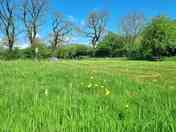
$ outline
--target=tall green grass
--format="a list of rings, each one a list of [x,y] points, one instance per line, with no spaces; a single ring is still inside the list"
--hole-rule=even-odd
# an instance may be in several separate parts
[[[5,132],[78,132],[133,132],[176,132],[176,95],[175,82],[174,76],[176,72],[168,70],[175,67],[176,62],[146,62],[124,61],[102,61],[62,61],[57,63],[44,61],[40,62],[24,61],[0,62],[0,131]],[[153,77],[157,72],[161,76]],[[169,77],[169,82],[165,79]]]

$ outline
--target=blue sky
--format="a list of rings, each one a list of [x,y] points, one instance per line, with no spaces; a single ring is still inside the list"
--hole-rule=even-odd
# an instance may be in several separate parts
[[[144,15],[148,18],[156,15],[163,14],[173,17],[176,17],[176,0],[51,0],[52,8],[60,11],[64,13],[64,14],[68,16],[72,16],[76,21],[82,21],[85,17],[91,10],[100,9],[106,10],[110,13],[111,17],[110,17],[108,25],[111,30],[115,30],[113,29],[117,28],[117,24],[124,15],[128,14],[128,12],[133,11],[139,11],[144,12]]]
[[[122,17],[126,15],[130,12],[132,11],[136,11],[143,12],[146,18],[146,19],[151,20],[149,19],[156,15],[163,14],[172,17],[174,20],[176,17],[176,0],[49,0],[49,5],[51,10],[53,11],[57,11],[61,12],[67,17],[78,25],[82,23],[90,11],[95,10],[105,10],[110,13],[110,17],[108,21],[108,29],[112,31],[117,32]],[[51,22],[49,17],[46,22],[44,27],[42,28],[42,32],[38,34],[43,38],[46,38],[51,29]],[[77,36],[73,36],[71,40],[72,43],[88,43],[88,41],[85,37]]]
[[[164,14],[173,18],[176,18],[176,0],[52,0],[50,1],[52,11],[53,10],[57,10],[61,12],[73,21],[78,24],[80,24],[85,18],[88,13],[93,10],[105,10],[109,12],[110,16],[108,24],[108,29],[115,32],[118,30],[118,26],[122,17],[126,15],[131,11],[138,11],[143,12],[146,18],[146,19],[150,19],[152,17],[160,14]],[[81,42],[87,41],[87,40],[80,37],[75,40],[76,41],[77,40]]]

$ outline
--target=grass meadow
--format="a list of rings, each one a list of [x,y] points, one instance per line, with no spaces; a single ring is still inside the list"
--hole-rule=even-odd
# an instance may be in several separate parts
[[[8,61],[0,61],[0,132],[176,132],[176,61],[164,61],[158,62],[138,61],[116,60],[100,60],[85,60],[79,61],[65,60],[57,62],[40,61],[38,62],[28,60]]]

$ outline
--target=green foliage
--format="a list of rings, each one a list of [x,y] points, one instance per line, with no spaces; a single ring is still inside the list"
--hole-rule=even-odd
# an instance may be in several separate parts
[[[103,57],[119,57],[124,56],[125,52],[124,45],[122,37],[114,33],[111,32],[107,34],[104,38],[98,45],[96,51],[96,56]]]
[[[2,48],[0,52],[0,59],[5,60],[15,60],[20,58],[21,56],[21,52],[19,48],[15,48],[11,51],[10,51],[7,49]]]
[[[142,37],[140,34],[135,40],[133,44],[126,44],[125,47],[126,51],[126,55],[128,59],[132,59],[137,60],[144,59],[143,56],[141,49],[141,45]]]
[[[11,51],[10,51],[7,49],[0,49],[0,59],[4,60],[8,60],[23,59],[34,59],[36,57],[35,54],[35,48],[28,47],[23,49],[15,48]],[[47,47],[44,45],[37,45],[38,51],[39,51],[37,57],[39,59],[45,59],[51,56],[52,54],[52,50]]]
[[[40,59],[44,59],[52,56],[52,49],[51,49],[46,46],[42,44],[41,44],[37,46],[38,48],[39,53],[38,51],[38,56]]]
[[[127,55],[128,59],[132,59],[137,60],[143,59],[142,53],[141,50],[141,45],[136,43],[132,45],[131,45],[129,49],[127,51]]]
[[[58,57],[61,58],[80,58],[82,56],[88,56],[88,51],[89,47],[85,45],[75,44],[70,44],[72,45],[67,45],[58,50]]]
[[[128,43],[127,38],[128,40],[128,38],[112,32],[110,32],[106,35],[104,37],[98,44],[96,48],[92,48],[88,46],[79,44],[74,44],[66,45],[57,50],[51,50],[51,48],[47,47],[45,43],[40,40],[36,40],[35,43],[35,47],[22,49],[15,48],[13,51],[8,51],[8,50],[1,47],[0,50],[0,59],[8,60],[13,59],[32,59],[37,57],[39,59],[45,59],[51,56],[56,56],[60,58],[70,58],[68,59],[95,57],[126,57],[130,59],[147,59],[149,60],[153,58],[160,58],[164,56],[172,56],[176,55],[176,22],[173,20],[167,17],[163,16],[159,16],[152,19],[152,21],[147,24],[146,25],[141,33],[136,36],[133,42],[134,43]],[[35,48],[37,47],[39,51],[37,55],[35,52]]]
[[[38,44],[34,49],[33,47],[29,47],[21,50],[22,54],[21,52],[21,58],[24,59],[34,59],[36,57],[35,52],[35,48],[39,48],[38,49],[38,53],[37,58],[40,59],[45,59],[51,56],[52,56],[52,50],[46,46],[42,44]]]
[[[172,20],[167,17],[163,16],[159,16],[159,17],[154,18],[151,23],[148,24],[145,28],[143,33],[142,50],[143,54],[145,58],[150,58],[153,56],[160,56],[168,54],[167,52],[167,48],[168,49],[176,48],[176,22]]]

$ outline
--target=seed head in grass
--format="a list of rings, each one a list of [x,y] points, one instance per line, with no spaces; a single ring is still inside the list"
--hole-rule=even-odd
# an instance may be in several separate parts
[[[90,79],[93,80],[94,78],[95,77],[91,76]]]
[[[105,89],[105,94],[106,96],[110,95],[111,92],[107,89]]]
[[[129,107],[128,103],[126,106],[125,104],[125,108],[128,109]]]
[[[88,88],[91,88],[92,86],[91,82],[88,86]]]
[[[45,89],[45,95],[48,96],[48,89]]]
[[[93,85],[96,87],[98,87],[98,84]]]

